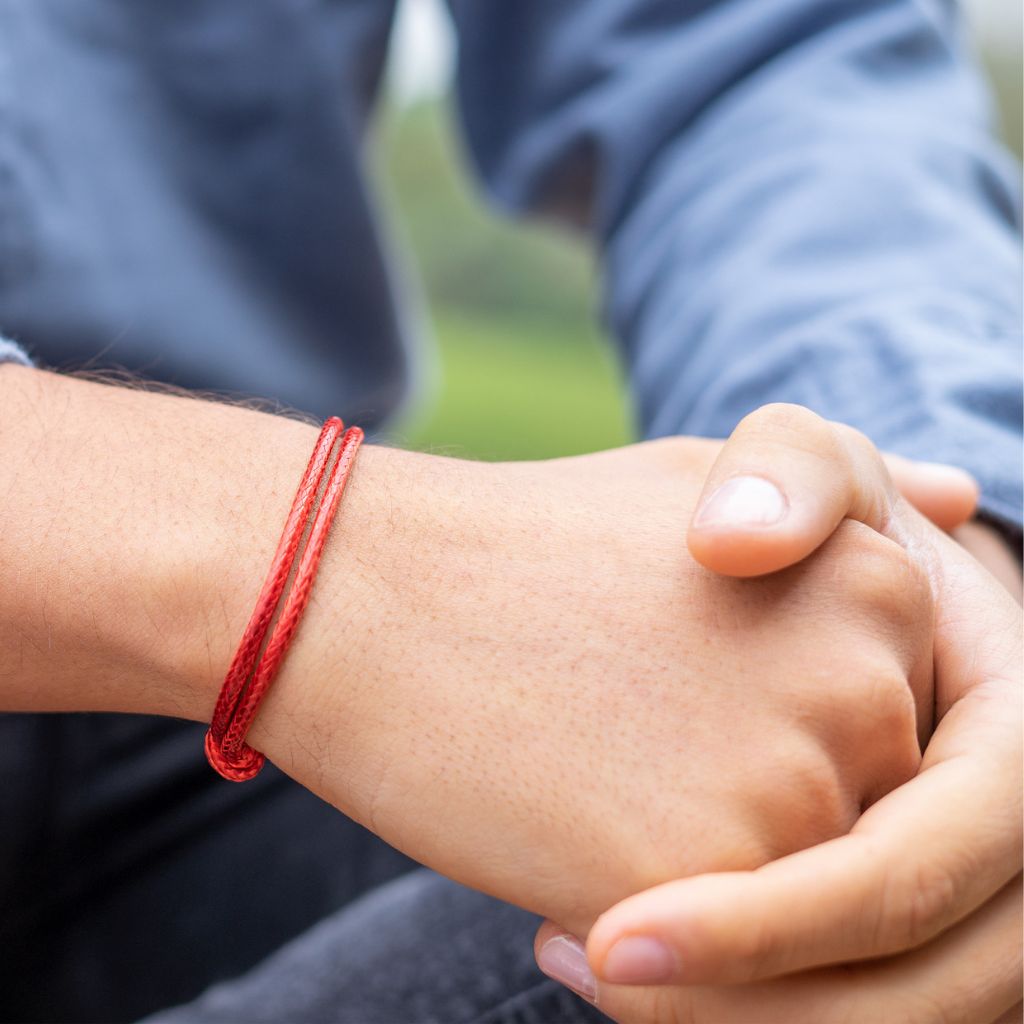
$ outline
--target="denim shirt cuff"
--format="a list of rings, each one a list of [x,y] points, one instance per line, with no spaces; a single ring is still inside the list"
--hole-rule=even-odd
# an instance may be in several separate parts
[[[31,360],[24,350],[13,342],[0,335],[0,363],[9,362],[16,362],[28,366],[33,365]]]

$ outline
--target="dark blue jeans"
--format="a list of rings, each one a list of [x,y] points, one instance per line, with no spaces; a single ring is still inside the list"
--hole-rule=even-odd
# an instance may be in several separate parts
[[[582,1021],[604,1019],[545,979],[533,965],[531,945],[536,918],[427,873],[269,766],[255,781],[237,786],[211,772],[202,753],[203,726],[164,719],[111,715],[0,715],[0,1016],[4,1021],[127,1022],[157,1012],[159,1022],[256,1021],[372,1024]]]
[[[531,951],[537,918],[420,869],[378,889],[301,936],[243,978],[214,988],[196,1002],[147,1018],[147,1024],[217,1024],[299,1022],[367,1024],[581,1024],[608,1019],[536,970]]]

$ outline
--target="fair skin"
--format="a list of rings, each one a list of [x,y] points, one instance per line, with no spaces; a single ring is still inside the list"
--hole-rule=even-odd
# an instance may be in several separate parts
[[[583,945],[550,922],[538,933],[537,956],[618,1021],[674,1021],[815,1022],[872,1020],[981,1022],[1019,1020],[1021,977],[1021,616],[1010,594],[1019,595],[1020,569],[976,530],[968,530],[965,542],[999,572],[999,582],[956,545],[927,526],[892,495],[880,465],[855,472],[851,506],[874,509],[873,522],[933,562],[938,611],[936,643],[936,728],[915,780],[871,806],[846,836],[771,863],[759,871],[708,874],[675,881],[627,899],[601,916]],[[707,491],[752,468],[751,451],[740,435],[724,449],[709,477]],[[697,522],[688,541],[702,561],[718,571],[736,574],[741,568]],[[808,493],[804,462],[791,456],[783,469],[783,489],[800,505]],[[780,542],[768,527],[755,541],[771,552]],[[822,422],[824,449],[831,429],[842,446],[845,430]],[[994,761],[1007,768],[1001,776],[990,772]]]
[[[367,447],[362,453],[298,638],[249,738],[281,768],[398,847],[458,880],[540,912],[583,935],[607,906],[653,885],[706,871],[742,871],[849,832],[863,808],[916,776],[932,710],[932,597],[928,572],[840,489],[829,505],[830,537],[800,564],[761,579],[738,582],[710,572],[682,547],[679,525],[691,516],[720,444],[679,439],[579,459],[489,466]],[[7,710],[120,710],[207,719],[316,432],[308,426],[235,408],[106,387],[15,367],[2,367],[0,433],[6,469],[5,501],[0,504],[0,678]],[[952,522],[968,514],[972,496],[966,493]]]

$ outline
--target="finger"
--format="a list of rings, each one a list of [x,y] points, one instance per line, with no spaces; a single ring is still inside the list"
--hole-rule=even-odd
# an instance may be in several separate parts
[[[920,945],[984,901],[1020,868],[1018,826],[1000,834],[1006,816],[1015,814],[1008,786],[979,808],[988,818],[980,827],[991,830],[992,845],[968,854],[970,838],[959,834],[974,802],[986,790],[987,776],[979,770],[949,786],[961,768],[948,763],[942,772],[935,768],[873,807],[853,834],[783,859],[754,872],[699,876],[669,883],[624,901],[597,922],[587,943],[591,961],[601,978],[621,984],[696,984],[745,982],[838,962],[889,955]],[[928,814],[928,804],[944,808],[941,815]]]
[[[1021,880],[1019,876],[968,919],[922,949],[886,960],[837,968],[825,968],[780,979],[741,986],[639,988],[606,982],[588,971],[581,941],[550,921],[543,923],[535,939],[535,957],[543,970],[618,1021],[636,1024],[674,1019],[703,1024],[724,1021],[784,1022],[790,1024],[827,1024],[834,1020],[897,1020],[924,1024],[937,1020],[975,1024],[1009,1021],[1021,989]]]
[[[827,969],[803,977],[811,982],[815,992],[801,992],[799,983],[787,993],[794,1002],[805,1005],[803,1020],[810,1022],[842,1020],[841,1011],[834,998],[837,981],[844,987],[843,1000],[856,1011],[847,1020],[903,1020],[927,1024],[938,1020],[948,1024],[989,1024],[1020,999],[1022,942],[1021,929],[1021,879],[1019,875],[969,917],[922,948],[885,960],[866,963],[853,968]]]
[[[545,921],[539,928],[534,940],[534,957],[541,971],[592,1004],[597,1004],[597,982],[588,962],[585,948],[581,940],[553,922]]]
[[[695,1024],[717,1024],[728,1021],[762,1024],[846,1024],[850,1021],[899,1021],[903,1024],[994,1024],[1012,1019],[1005,1014],[1021,997],[1021,880],[1019,876],[974,914],[923,948],[888,959],[813,971],[741,986],[636,988],[596,981],[593,999],[604,1013],[625,1024],[652,1024],[667,1020],[689,1021]]]
[[[979,486],[970,474],[956,467],[939,463],[914,461],[891,453],[882,453],[883,460],[895,487],[908,502],[939,528],[948,532],[968,521],[976,511],[979,495]]]
[[[686,538],[693,557],[712,571],[734,576],[755,576],[780,569],[800,561],[825,541],[843,518],[853,518],[885,533],[897,494],[880,455],[868,439],[854,429],[827,421],[809,410],[793,405],[768,405],[746,417],[723,446],[709,474]],[[950,470],[951,479],[962,488],[964,483],[960,471]],[[933,466],[932,477],[942,471]]]
[[[697,876],[664,885],[627,899],[600,918],[587,940],[591,963],[606,979],[644,976],[637,965],[618,971],[615,961],[633,962],[617,945],[632,938],[659,941],[672,953],[673,971],[661,981],[695,983],[748,981],[831,963],[884,956],[918,946],[973,911],[1022,869],[1021,764],[1020,609],[953,541],[942,537],[945,589],[957,592],[947,596],[937,639],[937,705],[941,721],[927,749],[919,775],[878,802],[861,817],[850,834],[753,871]]]

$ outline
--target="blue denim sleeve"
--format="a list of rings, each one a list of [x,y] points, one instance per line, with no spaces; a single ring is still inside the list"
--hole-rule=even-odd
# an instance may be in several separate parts
[[[953,5],[939,0],[591,0],[586,4],[528,0],[502,5],[450,0],[460,37],[458,92],[472,156],[490,194],[504,208],[559,218],[589,231],[600,249],[606,317],[623,350],[644,434],[727,434],[744,414],[768,401],[798,402],[863,429],[880,446],[909,456],[951,462],[971,470],[983,484],[983,509],[1014,529],[1021,524],[1021,337],[1018,167],[992,140],[987,95],[968,56]]]

